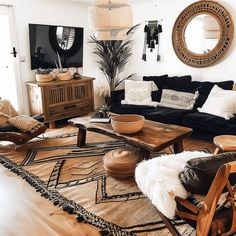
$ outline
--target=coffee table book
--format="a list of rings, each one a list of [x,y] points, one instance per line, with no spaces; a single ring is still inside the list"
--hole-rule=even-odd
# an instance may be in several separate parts
[[[98,113],[96,113],[90,118],[89,122],[92,123],[110,123],[111,117],[110,115],[105,117],[99,117]]]

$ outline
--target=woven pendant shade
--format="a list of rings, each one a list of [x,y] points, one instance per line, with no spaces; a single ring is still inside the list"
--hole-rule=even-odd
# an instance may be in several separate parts
[[[133,23],[132,16],[132,12],[131,8],[125,0],[117,1],[119,0],[95,0],[93,5],[89,7],[89,23],[91,28],[95,31],[95,35],[98,40],[121,40],[125,39],[127,31],[131,28]]]

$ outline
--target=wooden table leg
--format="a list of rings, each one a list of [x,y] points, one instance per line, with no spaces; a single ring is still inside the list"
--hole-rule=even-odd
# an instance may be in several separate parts
[[[183,152],[183,140],[179,141],[175,143],[174,143],[173,147],[174,149],[174,153],[178,153]]]
[[[166,225],[168,229],[172,234],[174,236],[181,236],[181,235],[175,227],[171,221],[171,220],[164,216],[161,212],[157,210],[158,213],[161,218]]]
[[[81,147],[85,146],[86,142],[86,129],[84,129],[80,127],[78,130],[77,142],[77,146],[80,147]]]
[[[214,152],[214,155],[216,155],[222,152],[222,150],[218,147],[217,146]]]
[[[149,151],[145,149],[140,149],[141,156],[143,157],[143,160],[147,160],[150,159],[150,151]]]
[[[55,121],[50,121],[49,124],[49,128],[53,129],[57,128],[56,127]]]

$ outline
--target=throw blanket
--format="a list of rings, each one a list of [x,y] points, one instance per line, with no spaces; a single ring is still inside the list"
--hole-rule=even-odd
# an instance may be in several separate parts
[[[135,179],[139,188],[151,201],[157,208],[161,212],[170,219],[174,219],[176,207],[175,196],[185,199],[188,197],[188,194],[181,183],[178,177],[179,173],[183,170],[188,160],[200,157],[209,156],[212,154],[201,152],[196,151],[194,152],[187,151],[177,154],[163,155],[163,156],[144,161],[138,164],[135,171]]]

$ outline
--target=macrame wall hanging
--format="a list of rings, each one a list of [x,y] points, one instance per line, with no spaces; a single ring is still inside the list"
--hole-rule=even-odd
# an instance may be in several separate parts
[[[143,51],[142,60],[146,61],[147,60],[147,56],[146,54],[147,48],[151,50],[149,51],[152,52],[157,46],[157,61],[160,61],[159,49],[160,37],[160,33],[162,33],[162,26],[159,22],[161,21],[156,20],[154,21],[148,21],[144,28],[144,46]]]

